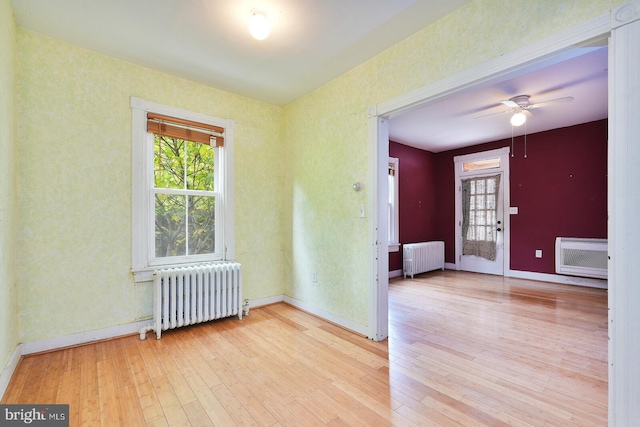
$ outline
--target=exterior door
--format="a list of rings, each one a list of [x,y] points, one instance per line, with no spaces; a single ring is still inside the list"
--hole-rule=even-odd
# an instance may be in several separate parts
[[[508,267],[508,228],[509,223],[508,210],[508,148],[455,157],[456,177],[456,265],[458,270],[499,275],[507,275]]]

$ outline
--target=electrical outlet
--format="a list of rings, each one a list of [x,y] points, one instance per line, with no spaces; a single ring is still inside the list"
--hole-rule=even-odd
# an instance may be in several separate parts
[[[312,276],[312,280],[313,282],[317,282],[317,272],[315,271],[313,271]]]
[[[366,217],[365,205],[363,204],[362,203],[359,207],[358,217],[362,218]]]
[[[542,250],[536,250],[535,253],[535,257],[538,258],[542,258]]]

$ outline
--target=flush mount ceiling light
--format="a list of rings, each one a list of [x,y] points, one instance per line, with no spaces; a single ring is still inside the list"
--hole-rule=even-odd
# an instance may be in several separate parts
[[[270,30],[270,25],[265,13],[257,9],[252,9],[249,21],[249,32],[255,39],[259,40],[263,40],[267,38],[269,34]]]
[[[512,125],[517,127],[523,125],[526,121],[526,116],[522,111],[518,111],[512,116],[510,120]]]

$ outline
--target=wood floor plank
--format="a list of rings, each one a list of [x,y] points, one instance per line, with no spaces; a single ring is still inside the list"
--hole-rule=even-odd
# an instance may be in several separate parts
[[[137,397],[137,393],[134,385],[128,385],[118,389],[118,399],[120,406],[120,413],[123,420],[123,425],[128,426],[138,426],[146,424],[143,410]]]
[[[81,399],[80,403],[79,414],[79,420],[78,425],[83,426],[102,426],[101,415],[99,399],[98,397],[90,397]]]
[[[20,360],[12,377],[5,393],[1,401],[3,404],[10,403],[19,403],[19,398],[28,379],[29,373],[32,365],[37,358],[33,357],[22,357]]]
[[[67,370],[63,372],[62,378],[58,388],[55,403],[69,404],[69,426],[75,426],[79,425],[80,395],[80,381],[81,373],[79,364],[77,364],[76,368]]]
[[[389,339],[379,344],[282,303],[254,309],[242,321],[227,319],[166,331],[161,339],[139,340],[137,335],[46,353],[21,357],[2,403],[69,403],[71,425],[223,426],[246,425],[272,426],[307,425],[344,426],[476,426],[593,427],[607,425],[607,293],[602,290],[451,271],[420,274],[413,279],[394,278],[389,285]]]
[[[119,398],[120,394],[116,384],[116,376],[111,358],[103,357],[97,363],[97,368],[99,388],[99,403],[101,419],[103,425],[114,426],[119,426],[124,425],[123,415],[120,409]],[[105,349],[104,356],[108,354]],[[107,348],[105,345],[103,348]]]

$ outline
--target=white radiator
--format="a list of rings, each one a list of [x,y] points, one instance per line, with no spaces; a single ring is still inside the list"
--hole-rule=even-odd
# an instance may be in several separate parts
[[[425,272],[438,269],[444,270],[444,241],[431,241],[429,242],[415,243],[403,245],[403,271],[405,279],[409,274],[412,279],[414,275]]]
[[[161,339],[161,331],[212,320],[236,315],[242,320],[242,303],[241,264],[233,262],[220,262],[163,269],[154,271],[154,323],[146,330],[155,330],[157,339]],[[140,338],[145,339],[142,330]]]
[[[556,273],[568,275],[606,279],[608,275],[608,250],[607,239],[572,238],[562,237],[556,237],[555,254]]]

